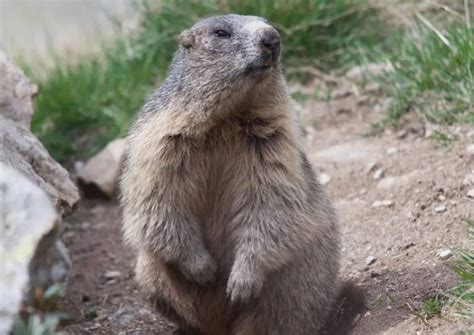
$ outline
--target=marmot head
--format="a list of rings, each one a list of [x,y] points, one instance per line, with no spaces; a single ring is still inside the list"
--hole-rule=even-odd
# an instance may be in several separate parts
[[[248,110],[261,105],[280,104],[289,100],[279,61],[281,46],[280,35],[264,18],[253,16],[229,15],[212,17],[198,22],[189,29],[182,32],[179,37],[180,46],[170,67],[167,78],[152,99],[155,103],[150,103],[147,108],[154,110],[162,107],[157,106],[157,101],[162,105],[168,104],[177,110],[189,112],[208,124],[213,117],[222,118],[236,110]]]
[[[269,73],[278,66],[281,46],[280,37],[277,31],[262,18],[254,16],[246,16],[231,14],[222,16],[212,17],[198,22],[191,28],[181,33],[179,42],[184,50],[184,56],[196,66],[204,67],[215,73],[224,70],[233,76],[244,75],[264,75]]]

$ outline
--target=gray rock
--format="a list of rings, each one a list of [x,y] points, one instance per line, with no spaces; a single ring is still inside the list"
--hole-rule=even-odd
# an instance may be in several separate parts
[[[329,174],[325,173],[321,173],[318,175],[318,179],[321,185],[326,185],[330,182],[332,178]]]
[[[432,137],[434,134],[440,130],[440,126],[438,125],[432,124],[430,123],[426,123],[425,126],[425,137],[428,138]]]
[[[368,164],[367,165],[365,171],[368,175],[369,174],[379,168],[379,164],[375,161],[373,161]]]
[[[469,190],[468,189],[467,196],[469,198],[474,199],[474,188]]]
[[[62,214],[71,212],[79,198],[78,190],[69,178],[69,173],[50,157],[46,149],[29,130],[33,110],[32,97],[36,92],[36,88],[9,59],[0,48],[0,259],[0,334],[7,334],[22,303],[27,306],[32,302],[34,290],[44,291],[52,285],[65,280],[71,264],[66,248],[58,238]]]
[[[24,293],[29,291],[32,286],[40,285],[53,276],[58,276],[57,271],[61,272],[62,277],[67,270],[68,264],[60,262],[55,262],[55,266],[64,268],[59,270],[39,266],[42,257],[55,258],[55,250],[44,250],[40,253],[36,252],[39,245],[43,247],[54,242],[54,235],[56,234],[59,222],[57,214],[46,193],[15,169],[0,162],[0,219],[0,252],[1,256],[0,269],[0,334],[7,334],[12,324],[14,318],[24,298]],[[29,266],[37,274],[31,281]]]
[[[86,196],[95,196],[97,193],[111,197],[116,193],[118,177],[119,177],[121,161],[125,145],[125,139],[116,139],[110,143],[100,152],[86,163],[83,169],[81,169],[78,175],[78,181],[81,188]]]
[[[433,208],[434,212],[438,213],[442,213],[447,211],[447,207],[444,205],[440,205],[438,206],[437,206]]]
[[[378,169],[374,172],[373,177],[374,180],[378,180],[382,179],[385,175],[385,170],[384,168],[380,168]]]
[[[81,171],[85,164],[84,162],[79,160],[80,161],[75,161],[73,165],[75,173],[79,173]]]
[[[54,205],[61,213],[70,212],[79,199],[78,190],[71,180],[67,171],[49,156],[48,152],[35,136],[30,132],[29,127],[33,111],[32,106],[32,97],[36,89],[22,73],[20,69],[10,62],[6,55],[0,49],[0,162],[14,167],[47,193]]]
[[[0,161],[8,165],[14,166],[32,181],[45,191],[51,199],[55,207],[62,213],[70,213],[79,199],[78,191],[76,187],[69,178],[69,173],[50,157],[47,151],[35,136],[27,129],[22,126],[16,125],[13,121],[6,119],[1,119],[0,115]]]
[[[123,325],[129,324],[131,320],[135,317],[134,312],[134,310],[128,307],[121,307],[111,315],[110,319],[114,320],[113,321]]]
[[[9,60],[7,54],[0,49],[0,102],[1,114],[3,117],[11,120],[17,124],[26,128],[30,127],[31,120],[33,112],[32,96],[37,93],[37,87],[24,75],[22,71]]]
[[[106,279],[110,280],[115,279],[121,277],[121,272],[119,271],[107,271],[104,276],[105,276]]]
[[[386,155],[392,156],[396,154],[397,154],[398,150],[396,147],[392,147],[388,148],[386,152],[388,154]]]
[[[437,256],[441,259],[446,259],[450,258],[453,254],[451,250],[449,249],[443,249],[445,250],[440,250],[437,254]]]
[[[371,207],[373,208],[388,207],[392,207],[394,204],[395,203],[391,200],[386,200],[388,199],[380,201],[375,201],[373,202]]]
[[[377,259],[376,257],[372,256],[368,256],[366,259],[366,263],[367,265],[371,265],[375,263]]]

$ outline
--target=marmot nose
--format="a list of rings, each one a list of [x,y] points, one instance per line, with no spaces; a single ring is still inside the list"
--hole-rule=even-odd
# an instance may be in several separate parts
[[[271,28],[267,29],[265,29],[261,31],[260,36],[260,46],[267,51],[269,51],[273,53],[279,52],[280,46],[280,37],[278,33],[275,29]]]

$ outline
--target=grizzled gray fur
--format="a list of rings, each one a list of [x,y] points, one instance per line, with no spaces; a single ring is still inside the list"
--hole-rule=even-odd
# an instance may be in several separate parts
[[[339,267],[339,235],[334,211],[324,191],[318,183],[304,151],[294,122],[293,107],[279,63],[281,42],[277,31],[261,18],[252,16],[226,15],[202,20],[180,35],[180,45],[164,83],[148,100],[138,115],[127,139],[127,154],[121,180],[125,240],[137,251],[136,278],[140,287],[161,313],[178,324],[180,334],[237,335],[319,334],[336,302],[340,286],[337,278]]]

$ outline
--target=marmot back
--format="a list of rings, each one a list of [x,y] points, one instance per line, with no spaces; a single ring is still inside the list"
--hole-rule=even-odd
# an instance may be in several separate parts
[[[278,32],[262,18],[250,16],[226,15],[202,20],[180,35],[180,47],[175,56],[166,80],[144,105],[129,133],[121,184],[125,239],[137,252],[136,278],[142,290],[163,315],[177,323],[181,334],[315,335],[321,332],[336,301],[340,288],[338,283],[339,257],[339,234],[333,209],[324,191],[318,183],[302,147],[293,119],[293,108],[279,62],[281,44]]]

